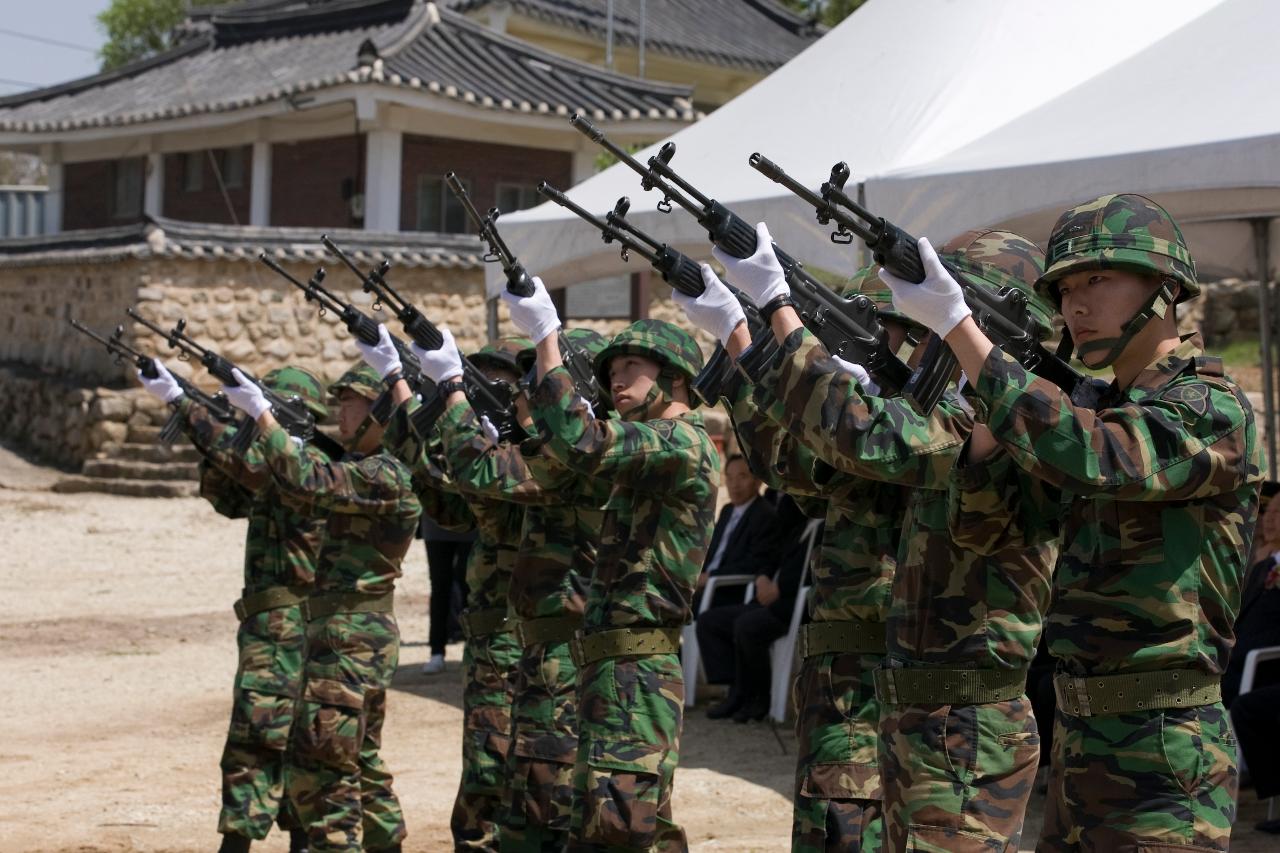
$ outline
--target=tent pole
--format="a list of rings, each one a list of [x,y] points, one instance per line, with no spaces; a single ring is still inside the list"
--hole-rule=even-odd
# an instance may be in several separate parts
[[[871,257],[864,241],[856,239],[855,244],[857,247],[855,271],[862,269],[871,262]],[[863,180],[858,182],[857,186],[856,199],[859,205],[866,208],[866,182]]]
[[[1264,409],[1262,421],[1265,432],[1265,444],[1268,462],[1268,477],[1276,480],[1276,431],[1275,390],[1273,382],[1273,373],[1271,305],[1269,282],[1270,233],[1271,220],[1266,218],[1250,219],[1256,255],[1256,268],[1258,273],[1259,333],[1260,340]]]

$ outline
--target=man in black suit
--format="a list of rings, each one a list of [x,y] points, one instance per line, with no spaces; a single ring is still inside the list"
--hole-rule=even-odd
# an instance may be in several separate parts
[[[774,507],[760,495],[761,483],[751,472],[743,455],[734,454],[725,462],[724,479],[729,499],[718,517],[707,552],[708,556],[698,580],[693,608],[696,619],[707,578],[712,575],[771,575],[776,569],[778,550]],[[740,585],[716,591],[710,606],[715,607],[743,603],[743,592]]]
[[[1242,583],[1240,607],[1235,626],[1236,641],[1222,683],[1224,705],[1231,706],[1238,695],[1246,657],[1251,650],[1280,645],[1280,502],[1275,496],[1280,490],[1280,485],[1273,481],[1265,481],[1262,488],[1262,505],[1254,535],[1253,562]],[[1275,681],[1275,668],[1263,663],[1259,670],[1255,687],[1261,687]]]
[[[715,719],[732,716],[739,723],[762,719],[768,711],[770,698],[770,645],[788,631],[805,566],[806,544],[802,537],[807,520],[790,497],[782,496],[777,513],[777,531],[783,545],[782,555],[772,568],[756,576],[753,602],[713,608],[702,614],[695,624],[702,660],[710,682],[731,684],[727,698],[708,710],[708,717]]]

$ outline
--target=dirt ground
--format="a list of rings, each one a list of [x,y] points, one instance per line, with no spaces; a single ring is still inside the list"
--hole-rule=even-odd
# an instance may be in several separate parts
[[[88,494],[62,495],[47,491],[55,475],[0,448],[0,545],[8,556],[0,566],[4,606],[0,616],[0,677],[8,721],[0,749],[0,852],[211,851],[217,847],[218,759],[226,727],[236,654],[231,604],[239,590],[243,522],[220,519],[200,500],[137,499]],[[695,850],[782,851],[789,847],[790,794],[796,743],[788,727],[710,722],[699,707],[687,719],[673,807]],[[410,832],[405,851],[448,851],[448,815],[460,771],[460,647],[449,648],[447,673],[428,677],[418,672],[427,655],[427,584],[424,552],[415,546],[396,597],[404,643],[386,725],[384,755],[395,776]],[[1235,851],[1275,850],[1274,838],[1251,830],[1265,809],[1249,792],[1244,794]],[[1033,802],[1024,849],[1031,849],[1039,829],[1040,798]],[[288,840],[276,833],[255,849],[284,853]]]

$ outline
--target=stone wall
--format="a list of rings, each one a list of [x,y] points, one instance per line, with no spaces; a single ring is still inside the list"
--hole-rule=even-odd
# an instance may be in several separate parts
[[[1237,340],[1259,338],[1259,327],[1258,282],[1235,279],[1227,279],[1206,284],[1200,297],[1186,305],[1188,318],[1201,329],[1205,337],[1206,346],[1212,349]]]

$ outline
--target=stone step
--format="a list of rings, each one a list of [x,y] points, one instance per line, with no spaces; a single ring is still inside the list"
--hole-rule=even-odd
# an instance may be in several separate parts
[[[198,469],[196,463],[175,461],[171,462],[152,462],[112,459],[94,459],[86,461],[81,473],[86,477],[107,479],[156,480],[198,480]]]
[[[66,476],[54,484],[52,490],[61,493],[80,493],[91,492],[133,497],[195,497],[198,493],[198,483],[189,481],[151,480],[127,479],[105,479],[81,476]]]
[[[148,425],[130,425],[127,434],[126,443],[143,444],[157,444],[161,427]]]
[[[201,457],[198,452],[185,438],[181,438],[168,448],[158,442],[150,443],[127,443],[103,448],[103,458],[115,460],[125,460],[158,463],[197,463]]]

